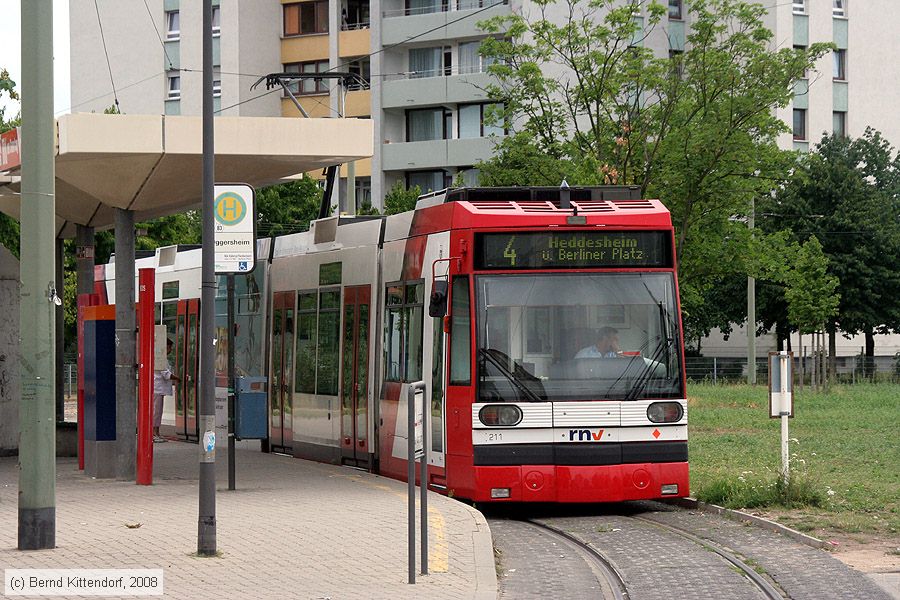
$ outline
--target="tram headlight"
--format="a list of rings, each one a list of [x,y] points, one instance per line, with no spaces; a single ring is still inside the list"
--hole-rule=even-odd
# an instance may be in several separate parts
[[[481,423],[487,426],[514,426],[521,422],[523,414],[520,408],[514,405],[496,404],[483,406],[479,413],[479,419]]]
[[[654,423],[671,423],[680,421],[683,417],[684,412],[680,403],[676,402],[656,402],[649,405],[647,411],[647,416],[650,421]]]

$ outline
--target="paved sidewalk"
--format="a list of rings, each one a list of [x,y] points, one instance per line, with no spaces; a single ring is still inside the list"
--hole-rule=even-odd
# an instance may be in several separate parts
[[[0,568],[164,568],[165,598],[248,598],[271,597],[316,598],[496,598],[497,588],[490,531],[484,517],[473,508],[437,494],[429,494],[430,575],[417,575],[417,585],[407,585],[406,484],[356,470],[249,451],[237,451],[237,491],[227,492],[227,453],[217,451],[217,542],[220,558],[196,558],[198,496],[197,487],[198,446],[172,442],[155,445],[155,483],[152,487],[108,480],[90,480],[77,471],[76,459],[57,460],[57,549],[23,552],[16,550],[18,473],[15,458],[0,459]]]

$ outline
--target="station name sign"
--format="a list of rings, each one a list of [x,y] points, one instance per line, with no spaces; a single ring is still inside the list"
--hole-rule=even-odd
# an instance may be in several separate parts
[[[245,184],[215,184],[214,189],[214,205],[213,210],[215,221],[214,228],[215,270],[216,274],[246,273],[254,271],[256,256],[256,223],[255,192],[252,186]]]
[[[560,231],[556,232],[509,232],[476,234],[476,268],[487,270],[500,269],[622,268],[635,267],[668,268],[673,265],[671,253],[671,233],[665,231]]]

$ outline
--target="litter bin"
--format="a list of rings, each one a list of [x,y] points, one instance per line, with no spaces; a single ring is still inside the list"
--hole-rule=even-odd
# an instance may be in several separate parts
[[[267,402],[267,377],[238,377],[237,381],[235,402],[236,406],[235,425],[235,435],[238,440],[257,439],[266,439],[268,435]]]

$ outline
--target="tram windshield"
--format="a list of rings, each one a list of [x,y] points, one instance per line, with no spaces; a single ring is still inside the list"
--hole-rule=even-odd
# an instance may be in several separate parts
[[[481,402],[567,401],[608,399],[671,398],[681,396],[681,356],[673,273],[573,273],[481,276],[477,277],[478,329],[478,392]]]

